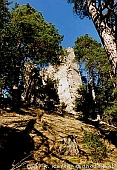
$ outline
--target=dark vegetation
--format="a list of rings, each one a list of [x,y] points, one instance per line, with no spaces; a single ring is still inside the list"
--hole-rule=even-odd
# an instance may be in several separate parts
[[[46,67],[50,64],[60,65],[59,56],[63,54],[63,50],[60,44],[62,40],[63,36],[59,35],[58,31],[53,24],[45,22],[41,12],[38,12],[28,4],[20,6],[16,3],[14,8],[10,11],[9,8],[9,2],[6,0],[0,0],[0,112],[1,116],[0,133],[0,168],[3,170],[16,169],[24,166],[23,161],[27,164],[32,161],[35,164],[45,164],[50,169],[57,169],[57,166],[52,167],[53,164],[62,164],[63,162],[68,166],[72,166],[73,170],[77,165],[79,161],[89,163],[90,161],[101,162],[109,157],[111,152],[111,148],[114,144],[114,150],[113,155],[116,155],[117,139],[117,96],[116,79],[106,53],[100,43],[99,43],[87,35],[77,38],[74,48],[76,59],[79,62],[82,81],[82,85],[78,90],[80,97],[76,99],[76,110],[78,113],[77,120],[65,112],[66,104],[62,102],[60,107],[59,98],[57,93],[56,82],[48,77],[47,78],[44,86],[40,70]],[[30,63],[33,67],[29,72],[27,83],[26,80],[26,63]],[[100,124],[100,121],[91,121],[97,118],[97,114],[101,116],[101,120],[107,124]],[[104,142],[108,140],[110,142],[108,146]],[[27,115],[27,121],[23,121],[23,120]],[[94,128],[90,128],[92,124]],[[14,120],[18,118],[18,121]],[[82,122],[78,120],[79,118]]]
[[[104,47],[107,54],[107,57],[109,61],[110,61],[114,76],[116,77],[117,75],[117,59],[116,61],[117,55],[116,51],[117,49],[117,4],[116,0],[100,0],[96,1],[92,0],[68,0],[66,1],[73,4],[73,9],[75,13],[81,19],[85,18],[85,17],[92,20],[93,23],[97,32]],[[113,51],[112,49],[113,47]]]
[[[0,161],[1,161],[0,165],[1,169],[5,170],[7,169],[11,169],[13,163],[16,164],[21,161],[24,157],[28,156],[28,159],[30,154],[30,158],[32,157],[31,152],[32,151],[34,150],[34,142],[32,138],[31,138],[29,134],[34,127],[34,120],[30,120],[26,127],[26,129],[22,131],[19,131],[15,129],[4,127],[1,126],[0,131],[0,138],[5,142],[0,141],[1,146],[2,145],[0,149]]]
[[[79,93],[81,97],[77,98],[76,101],[76,110],[80,112],[82,112],[82,116],[84,119],[88,119],[89,117],[94,118],[96,118],[98,114],[99,115],[100,115],[102,120],[108,121],[112,124],[116,126],[116,120],[117,116],[116,109],[116,98],[117,98],[115,82],[116,81],[116,77],[114,77],[112,70],[111,65],[107,57],[107,55],[101,44],[96,41],[87,35],[80,37],[76,39],[74,50],[75,50],[76,58],[77,59],[80,66],[80,70],[83,84],[82,85],[78,90],[78,94]]]
[[[62,48],[60,44],[62,40],[62,36],[58,32],[54,25],[45,21],[41,13],[37,11],[28,4],[20,6],[16,3],[14,8],[9,12],[8,0],[3,0],[0,7],[1,9],[1,23],[4,23],[0,28],[0,61],[1,59],[0,68],[0,94],[1,106],[4,107],[4,105],[10,105],[12,111],[20,112],[19,111],[22,104],[29,106],[32,104],[35,105],[38,103],[36,99],[40,97],[44,106],[51,107],[47,109],[49,109],[54,106],[57,101],[59,104],[58,98],[54,84],[48,77],[45,88],[42,83],[42,78],[39,74],[39,71],[50,63],[55,64],[59,64],[59,57],[63,52]],[[33,66],[29,73],[29,81],[27,82],[26,81],[25,74],[28,74],[25,66],[28,63]],[[22,103],[21,97],[24,92],[24,99]],[[6,99],[4,98],[6,92]],[[26,87],[26,83],[28,84]]]

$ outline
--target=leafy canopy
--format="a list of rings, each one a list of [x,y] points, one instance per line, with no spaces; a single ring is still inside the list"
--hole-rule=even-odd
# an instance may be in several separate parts
[[[25,52],[24,57],[28,57],[31,59],[36,61],[40,63],[55,62],[58,60],[58,55],[60,55],[62,51],[62,49],[60,45],[61,42],[63,37],[62,36],[58,34],[58,30],[56,29],[55,29],[54,25],[45,21],[41,13],[39,12],[38,12],[28,4],[21,6],[11,12],[11,15],[9,28],[8,30],[14,40],[15,37],[15,42],[17,46],[18,42],[20,46],[20,49],[22,49],[22,52]]]
[[[90,37],[86,34],[86,35],[80,37],[76,39],[74,49],[76,57],[80,65],[80,70],[81,72],[83,85],[78,89],[78,93],[83,97],[76,99],[77,110],[83,112],[84,116],[87,117],[94,115],[94,112],[98,112],[99,114],[103,114],[104,112],[114,99],[113,96],[113,91],[114,87],[113,84],[115,80],[114,79],[111,73],[112,73],[112,69],[107,57],[106,53],[102,47],[100,43],[97,42],[97,41]],[[92,87],[95,92],[95,101],[93,101],[92,94]]]
[[[85,17],[88,17],[90,20],[92,17],[93,9],[91,12],[89,9],[91,5],[95,8],[95,12],[96,12],[95,16],[95,20],[93,20],[94,24],[98,18],[98,22],[100,22],[101,24],[102,20],[105,25],[105,29],[108,26],[111,30],[112,33],[115,38],[114,40],[116,41],[117,37],[117,32],[116,34],[117,26],[117,1],[115,0],[97,0],[99,1],[93,0],[67,0],[69,4],[70,3],[73,3],[73,9],[76,14],[82,19]],[[98,29],[102,29],[100,28],[95,28]]]
[[[111,67],[106,54],[104,48],[103,49],[100,43],[99,43],[91,37],[88,36],[88,34],[84,34],[86,35],[80,37],[76,39],[75,44],[74,50],[75,52],[76,57],[80,65],[83,65],[81,64],[85,63],[85,70],[88,70],[92,68],[94,70],[92,71],[98,72],[100,71],[106,73],[107,71],[111,71]]]
[[[24,64],[27,60],[29,60],[38,65],[42,65],[42,66],[49,63],[59,63],[59,59],[60,53],[61,55],[63,51],[61,45],[60,45],[63,38],[58,32],[58,31],[52,23],[49,23],[45,21],[41,13],[37,11],[32,7],[28,4],[20,6],[15,4],[15,8],[13,8],[11,12],[7,13],[10,15],[9,16],[8,18],[6,14],[7,21],[2,29],[1,49],[1,53],[0,57],[1,61],[0,65],[1,71],[0,77],[3,78],[4,76],[4,89],[9,88],[11,89],[16,82],[17,86],[22,79],[23,82]],[[6,9],[8,5],[4,4],[4,8]],[[3,12],[2,13],[4,16]]]

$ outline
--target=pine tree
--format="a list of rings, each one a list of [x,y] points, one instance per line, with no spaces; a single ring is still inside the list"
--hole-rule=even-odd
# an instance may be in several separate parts
[[[117,67],[117,2],[113,0],[100,0],[96,1],[92,0],[69,0],[67,1],[74,4],[74,10],[82,20],[85,17],[91,18],[98,33],[106,51],[108,57],[111,62],[112,67],[115,75],[117,77],[116,73]]]
[[[79,103],[77,108],[78,108],[80,104],[81,111],[85,112],[84,113],[84,115],[91,115],[95,117],[95,113],[100,114],[102,115],[107,107],[108,106],[109,106],[113,99],[112,95],[114,87],[113,82],[114,82],[114,78],[112,76],[112,71],[111,66],[107,58],[106,52],[105,51],[101,46],[101,44],[96,41],[92,38],[87,35],[83,36],[82,36],[76,39],[74,48],[76,57],[80,65],[81,71],[83,70],[82,80],[84,81],[82,86],[80,90],[77,91],[82,95],[82,100],[77,99],[77,103]]]
[[[7,1],[9,0],[0,0],[0,95],[1,95],[3,96],[5,84],[5,75],[6,77],[5,73],[5,69],[4,64],[5,66],[4,59],[5,59],[4,56],[5,58],[4,53],[4,46],[5,42],[3,41],[4,31],[5,28],[8,23],[8,22],[10,15],[9,8],[7,7],[11,4]]]
[[[11,95],[14,103],[17,105],[20,96],[19,87],[20,82],[23,81],[24,66],[25,62],[29,60],[38,65],[44,65],[50,63],[59,63],[59,56],[62,52],[62,48],[60,45],[63,36],[59,35],[58,31],[54,26],[54,25],[45,21],[41,13],[37,11],[32,7],[28,4],[25,5],[15,7],[10,13],[10,17],[7,24],[5,26],[3,30],[4,32],[2,39],[3,48],[3,52],[1,56],[1,57],[3,61],[3,65],[2,70],[4,70],[4,75],[6,75],[5,82],[6,80],[6,87]]]

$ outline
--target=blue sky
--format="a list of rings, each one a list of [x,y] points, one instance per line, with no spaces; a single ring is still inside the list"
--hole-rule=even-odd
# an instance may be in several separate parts
[[[87,19],[86,18],[82,20],[77,17],[73,12],[72,8],[72,4],[68,4],[67,1],[68,0],[15,0],[12,2],[18,2],[20,5],[28,3],[43,14],[44,19],[48,22],[49,22],[53,23],[58,30],[58,32],[62,35],[64,35],[64,38],[62,44],[63,48],[72,47],[74,46],[74,43],[77,37],[84,36],[82,35],[88,34],[92,37],[99,42],[100,42],[100,39],[94,26],[91,20]]]

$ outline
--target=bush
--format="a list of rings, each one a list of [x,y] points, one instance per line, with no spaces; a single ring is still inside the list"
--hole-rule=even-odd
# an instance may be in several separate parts
[[[100,162],[104,159],[103,158],[107,157],[107,149],[106,147],[102,142],[100,138],[97,134],[89,133],[86,131],[84,131],[84,142],[89,149],[91,149],[91,151],[90,155],[93,161],[96,162]]]
[[[78,93],[80,97],[76,98],[75,103],[75,109],[77,112],[81,112],[82,114],[82,119],[85,120],[86,120],[90,117],[93,117],[91,118],[95,117],[95,104],[93,100],[91,92],[90,87],[88,87],[89,91],[87,91],[87,86],[85,85],[81,85],[78,89]]]

